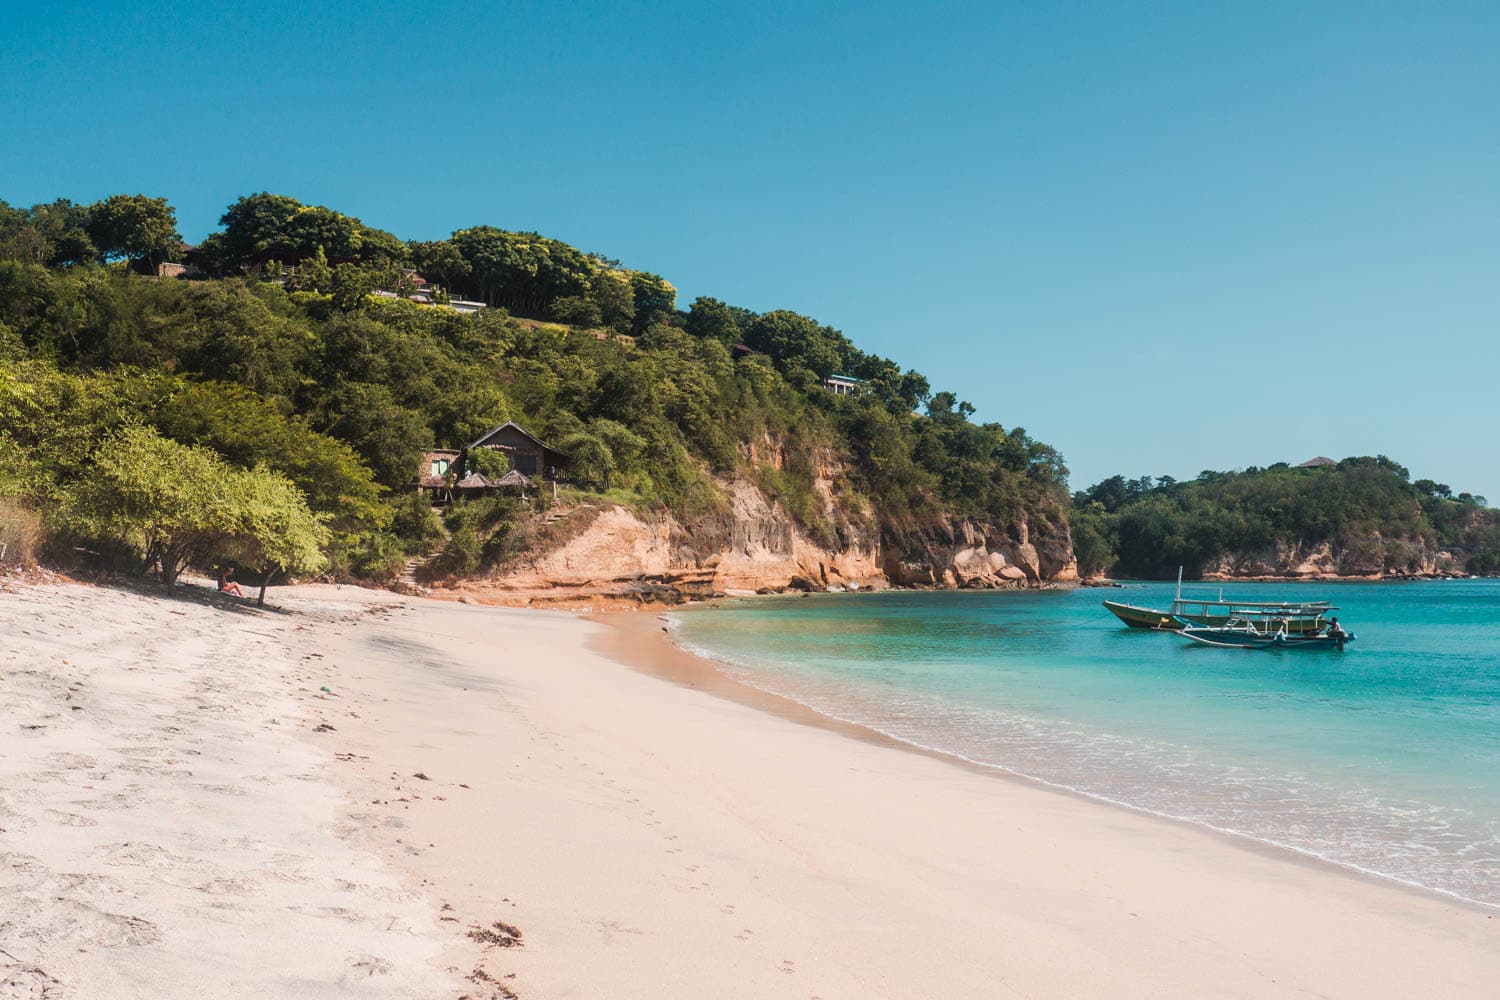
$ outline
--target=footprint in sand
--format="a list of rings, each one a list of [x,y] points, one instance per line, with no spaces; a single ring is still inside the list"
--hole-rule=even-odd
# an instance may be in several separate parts
[[[64,812],[56,810],[47,810],[47,816],[54,822],[63,826],[83,828],[97,826],[99,821],[77,814]]]
[[[137,866],[151,868],[163,868],[180,866],[186,863],[188,859],[179,856],[158,845],[146,843],[126,842],[104,846],[101,850],[104,856],[104,863],[113,866]]]
[[[794,961],[784,959],[777,969],[786,974],[795,974],[796,970]]]
[[[157,944],[162,938],[162,934],[155,924],[141,917],[103,913],[101,924],[102,933],[95,940],[105,946],[139,946]]]
[[[53,765],[69,770],[87,770],[97,768],[97,762],[93,757],[83,754],[61,752],[49,754],[48,759]]]
[[[91,799],[71,800],[73,805],[92,810],[106,810],[111,811],[128,809],[137,804],[139,800],[122,793],[114,794]]]
[[[238,786],[221,784],[202,784],[198,787],[211,792],[238,797],[244,797],[249,794],[247,790]]]
[[[391,962],[377,956],[365,954],[349,955],[346,960],[350,972],[356,979],[388,974],[395,968]]]
[[[90,946],[108,948],[153,945],[163,940],[160,929],[150,921],[137,916],[107,912],[77,900],[57,899],[50,904],[48,916],[52,926],[52,932],[80,942],[87,942]]]
[[[216,895],[248,896],[254,894],[259,886],[258,882],[249,878],[227,877],[218,877],[196,884],[193,888],[197,891],[207,894]]]
[[[63,983],[39,967],[0,961],[0,996],[29,1000],[61,995]]]

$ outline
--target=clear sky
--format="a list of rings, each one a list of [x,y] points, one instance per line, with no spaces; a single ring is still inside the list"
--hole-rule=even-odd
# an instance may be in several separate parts
[[[789,308],[813,315],[975,403],[979,418],[1019,426],[1062,450],[1079,488],[1112,474],[1173,474],[1383,452],[1424,476],[1500,500],[1500,4],[1474,3],[557,4],[159,3],[0,3],[0,197],[14,204],[138,191],[171,199],[187,239],[200,240],[235,196],[265,189],[339,209],[406,238],[438,238],[472,223],[539,231],[669,278],[686,304],[702,293],[756,310]]]

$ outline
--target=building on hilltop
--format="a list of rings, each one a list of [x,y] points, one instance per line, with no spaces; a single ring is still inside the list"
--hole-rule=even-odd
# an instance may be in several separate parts
[[[401,298],[420,305],[445,307],[462,314],[475,313],[488,307],[484,302],[448,297],[444,290],[428,281],[414,269],[402,268],[396,287],[377,290],[372,294],[384,298]]]
[[[1323,456],[1318,456],[1298,465],[1297,468],[1315,468],[1337,466],[1338,462],[1330,458]]]
[[[863,388],[864,382],[852,376],[841,374],[832,374],[823,380],[823,385],[833,394],[842,396],[853,395]]]

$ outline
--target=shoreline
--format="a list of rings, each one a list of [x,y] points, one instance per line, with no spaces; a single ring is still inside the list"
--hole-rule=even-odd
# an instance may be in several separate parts
[[[1279,997],[1302,991],[1345,1000],[1422,995],[1485,998],[1500,993],[1500,924],[1471,906],[1303,856],[1084,797],[833,721],[776,696],[729,691],[709,663],[669,643],[654,612],[583,617],[317,586],[279,589],[265,613],[70,584],[0,593],[0,619],[48,633],[24,639],[42,664],[0,681],[11,712],[42,713],[59,732],[0,731],[0,762],[9,769],[0,814],[12,859],[26,858],[28,913],[53,944],[31,955],[32,933],[5,947],[52,976],[57,997],[251,995],[509,1000],[583,997],[751,1000],[859,996]],[[99,799],[99,783],[119,782],[127,811],[98,813],[95,827],[70,826],[58,804]],[[241,774],[246,796],[223,798],[223,771]],[[31,973],[0,959],[0,981]],[[73,681],[92,699],[69,711]],[[227,801],[234,827],[216,827]]]
[[[1012,782],[1111,809],[1116,809],[1221,838],[1226,845],[1335,873],[1373,885],[1381,885],[1467,908],[1491,918],[1500,915],[1500,906],[1335,860],[1289,844],[1136,805],[1031,775],[1005,766],[974,760],[958,753],[909,741],[862,723],[829,715],[794,699],[744,683],[725,673],[718,661],[679,646],[666,629],[656,627],[666,617],[659,613],[611,611],[582,617],[612,630],[594,639],[590,645],[631,669],[761,711],[800,725],[810,726],[873,745],[934,759],[995,780]]]
[[[589,615],[640,612],[662,612],[690,605],[748,599],[826,597],[891,593],[984,593],[1028,591],[1132,589],[1141,586],[1173,583],[1175,577],[1150,580],[1100,577],[1071,580],[1046,580],[1015,586],[907,586],[884,583],[851,590],[803,589],[791,587],[753,591],[728,588],[723,592],[666,595],[661,588],[632,589],[628,586],[566,586],[510,588],[494,581],[476,580],[443,581],[415,587],[371,587],[366,588],[419,598],[479,604],[483,606],[558,611]],[[1454,573],[1383,575],[1297,575],[1207,576],[1183,582],[1196,585],[1245,583],[1302,585],[1360,583],[1405,583],[1496,578]]]

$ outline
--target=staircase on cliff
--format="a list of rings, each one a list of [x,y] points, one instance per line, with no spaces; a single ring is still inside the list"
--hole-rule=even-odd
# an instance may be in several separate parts
[[[419,581],[418,575],[421,570],[441,556],[447,543],[451,536],[437,508],[433,508],[433,513],[438,515],[438,523],[442,531],[444,542],[431,553],[413,557],[407,560],[392,589],[398,592],[423,594],[429,589]]]

